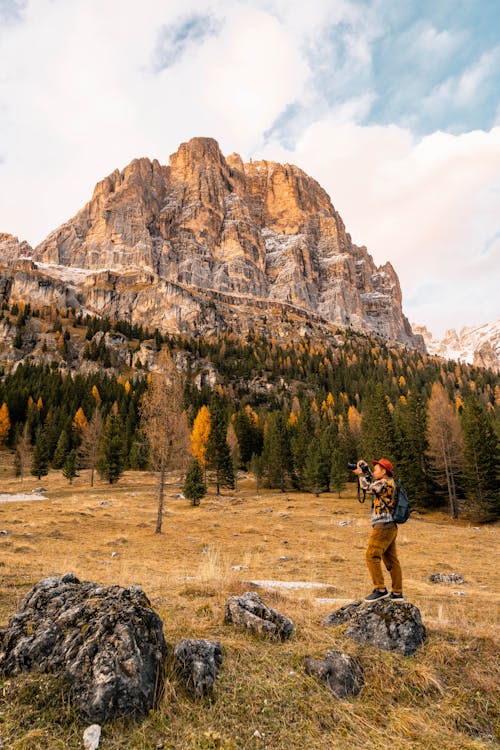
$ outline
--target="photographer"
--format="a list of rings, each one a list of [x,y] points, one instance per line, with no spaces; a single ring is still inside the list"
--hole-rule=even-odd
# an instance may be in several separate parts
[[[373,602],[382,599],[389,598],[395,601],[403,601],[402,584],[402,570],[397,556],[396,541],[398,528],[392,517],[396,495],[396,486],[393,476],[393,465],[388,459],[382,458],[373,462],[374,466],[373,474],[365,461],[358,461],[357,466],[353,471],[358,477],[362,489],[372,494],[371,515],[372,530],[366,552],[366,561],[374,586],[372,593],[365,597],[365,602]],[[390,574],[392,585],[391,595],[385,586],[381,559]]]

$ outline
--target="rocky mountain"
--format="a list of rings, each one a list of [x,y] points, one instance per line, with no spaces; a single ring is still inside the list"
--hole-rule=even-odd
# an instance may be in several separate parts
[[[446,331],[444,338],[440,340],[434,338],[432,333],[424,326],[418,326],[412,323],[412,328],[415,333],[422,335],[428,352],[448,359],[459,360],[480,367],[485,367],[500,372],[500,320],[477,327],[463,327],[459,333],[454,329]]]
[[[244,163],[237,153],[225,158],[214,139],[197,138],[182,144],[166,166],[146,158],[134,160],[122,171],[117,170],[96,185],[92,198],[83,209],[33,249],[9,235],[0,235],[0,299],[30,301],[33,306],[70,306],[170,332],[220,332],[229,326],[243,333],[250,327],[278,330],[282,321],[293,321],[297,333],[319,326],[334,330],[341,326],[374,333],[409,346],[423,348],[422,337],[414,335],[403,313],[399,280],[390,262],[377,268],[366,248],[354,245],[329,197],[319,184],[296,166],[266,161]]]

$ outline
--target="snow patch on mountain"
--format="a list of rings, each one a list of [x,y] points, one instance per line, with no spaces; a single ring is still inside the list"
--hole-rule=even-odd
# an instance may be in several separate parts
[[[423,335],[427,351],[431,354],[452,360],[464,362],[482,367],[486,367],[500,371],[500,320],[479,326],[463,327],[458,334],[455,329],[447,330],[443,339],[436,339],[430,331],[424,326],[412,325],[413,333]]]

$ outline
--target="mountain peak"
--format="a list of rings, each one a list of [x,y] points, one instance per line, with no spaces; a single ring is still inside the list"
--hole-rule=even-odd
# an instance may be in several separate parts
[[[121,171],[117,169],[97,184],[92,198],[77,215],[49,235],[32,253],[39,271],[55,274],[55,266],[76,272],[58,271],[58,280],[71,279],[73,301],[75,288],[82,305],[96,314],[120,317],[168,331],[213,327],[247,329],[259,319],[292,315],[310,323],[371,331],[412,346],[420,346],[402,312],[399,278],[390,264],[377,268],[365,247],[354,246],[326,191],[298,166],[265,160],[244,162],[236,153],[225,159],[215,139],[198,137],[181,144],[166,166],[146,158],[135,159]],[[101,273],[99,284],[90,276]]]

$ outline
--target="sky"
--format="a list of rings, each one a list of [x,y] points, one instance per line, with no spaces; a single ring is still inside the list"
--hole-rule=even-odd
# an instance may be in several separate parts
[[[215,137],[224,153],[296,164],[325,187],[356,245],[365,245],[378,265],[390,261],[400,277],[405,315],[414,323],[425,325],[438,337],[448,329],[480,325],[500,318],[500,0],[279,0],[40,0],[0,0],[0,230],[36,245],[89,201],[96,181],[142,155],[166,163],[179,144],[195,136]]]

